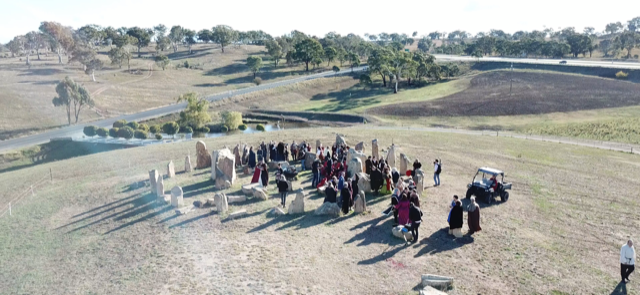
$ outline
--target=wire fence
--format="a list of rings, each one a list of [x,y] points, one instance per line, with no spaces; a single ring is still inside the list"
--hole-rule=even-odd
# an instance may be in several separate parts
[[[16,205],[20,204],[24,200],[30,196],[35,196],[37,189],[49,184],[53,183],[52,171],[50,170],[48,174],[45,175],[41,178],[27,186],[5,204],[0,206],[0,218],[7,216],[11,216],[15,213]]]

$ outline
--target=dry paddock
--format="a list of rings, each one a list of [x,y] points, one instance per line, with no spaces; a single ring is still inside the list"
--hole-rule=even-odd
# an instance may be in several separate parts
[[[147,186],[148,170],[164,168],[170,159],[181,172],[185,155],[195,156],[195,142],[121,150],[85,156],[3,173],[0,178],[0,207],[52,170],[55,181],[37,187],[35,195],[24,197],[13,208],[12,216],[0,217],[0,291],[9,294],[343,294],[416,294],[421,274],[430,273],[455,277],[455,288],[449,294],[609,294],[617,287],[619,247],[629,235],[637,236],[639,226],[637,192],[640,182],[640,163],[636,155],[516,139],[419,132],[374,131],[358,127],[337,130],[323,129],[297,130],[205,140],[211,150],[245,141],[254,145],[263,140],[322,140],[326,145],[334,141],[336,131],[345,134],[350,144],[378,138],[383,147],[394,143],[413,160],[417,157],[428,167],[434,157],[444,161],[441,187],[427,189],[421,199],[424,216],[419,243],[405,246],[390,234],[392,220],[379,215],[389,202],[389,196],[366,196],[371,213],[334,218],[313,216],[313,210],[321,204],[322,197],[307,189],[304,215],[272,217],[266,213],[279,202],[250,200],[229,206],[232,211],[246,209],[249,214],[245,218],[229,221],[208,209],[198,209],[185,216],[174,216],[170,207],[155,204]],[[514,186],[509,202],[482,207],[482,232],[456,240],[446,234],[448,205],[453,194],[462,195],[478,166],[488,166],[503,169]],[[165,181],[166,188],[181,184],[185,192],[185,202],[210,198],[216,193],[208,178],[209,170],[197,170]],[[309,187],[307,173],[294,187]],[[627,286],[629,294],[638,294],[635,280]],[[238,194],[238,183],[227,194]],[[241,175],[239,183],[246,183],[250,179]]]

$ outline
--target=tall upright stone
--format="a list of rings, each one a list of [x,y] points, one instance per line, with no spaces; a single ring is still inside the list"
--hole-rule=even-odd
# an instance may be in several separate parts
[[[416,191],[421,197],[424,190],[425,184],[424,186],[424,181],[425,177],[424,172],[422,169],[417,169],[415,174],[416,176],[415,177],[417,181],[415,181],[416,187]]]
[[[211,179],[215,181],[217,177],[217,165],[218,155],[218,151],[213,151],[211,157]]]
[[[313,153],[310,152],[305,154],[305,169],[311,169],[312,167],[313,162],[316,160],[317,155],[314,153]]]
[[[164,190],[163,176],[159,174],[156,183],[156,196],[159,198],[163,198],[164,196],[165,188]]]
[[[240,146],[241,145],[237,144],[234,149],[233,151],[235,159],[235,166],[237,167],[242,165],[241,157],[240,152]]]
[[[211,164],[211,157],[207,149],[206,144],[202,141],[197,141],[196,146],[197,158],[196,169],[203,169],[208,168]]]
[[[212,173],[211,177],[215,182],[217,188],[227,187],[233,184],[237,178],[235,168],[235,157],[232,153],[227,147],[218,151],[215,151],[212,157]]]
[[[289,207],[288,212],[290,214],[299,214],[304,213],[304,201],[305,195],[304,190],[301,188],[295,191],[296,195],[295,198],[291,203]]]
[[[373,157],[377,160],[379,160],[380,159],[379,154],[378,140],[377,139],[373,139],[372,142],[372,157]]]
[[[220,214],[224,213],[228,211],[228,201],[227,196],[223,193],[216,193],[214,196],[214,203],[216,207],[216,211]]]
[[[347,165],[348,167],[348,177],[353,177],[359,173],[363,173],[363,164],[362,160],[358,157],[353,157],[350,162],[349,161]]]
[[[158,178],[159,173],[158,172],[156,169],[149,171],[149,181],[152,193],[155,194],[157,193],[157,187],[156,183]]]
[[[174,207],[180,207],[184,206],[183,195],[183,191],[181,187],[180,186],[176,186],[171,189],[171,206]]]
[[[390,168],[395,168],[396,166],[396,146],[393,144],[392,144],[388,151],[386,158],[386,161]]]
[[[399,171],[401,175],[405,175],[406,172],[411,166],[409,158],[403,153],[400,153],[400,171]]]
[[[357,198],[354,202],[354,209],[355,213],[361,213],[367,211],[366,203],[366,199],[365,194],[363,190],[360,190],[360,191],[357,196]]]
[[[185,161],[185,173],[188,173],[192,172],[192,167],[191,163],[190,156],[186,156]]]
[[[264,162],[267,163],[271,162],[271,150],[267,145],[266,151],[266,155],[264,159]]]
[[[337,134],[336,137],[336,146],[339,146],[343,144],[346,146],[347,144],[346,140],[343,135],[339,134]]]
[[[171,160],[167,166],[167,174],[168,178],[171,178],[175,176],[175,167],[173,162]]]
[[[357,145],[356,143],[355,150],[361,153],[365,153],[365,147],[364,142],[359,142]]]
[[[316,148],[314,152],[318,150],[317,149],[321,147],[321,142],[320,140],[316,140]]]
[[[359,177],[358,186],[359,189],[365,192],[372,192],[371,186],[370,179],[369,175],[365,173],[359,173],[358,176]]]

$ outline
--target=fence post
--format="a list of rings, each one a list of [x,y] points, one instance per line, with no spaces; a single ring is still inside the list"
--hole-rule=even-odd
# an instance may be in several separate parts
[[[53,183],[52,168],[50,168],[50,179],[51,183]]]

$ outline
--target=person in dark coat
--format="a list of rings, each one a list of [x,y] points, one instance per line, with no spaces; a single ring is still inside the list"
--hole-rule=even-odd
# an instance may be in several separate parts
[[[394,186],[395,185],[397,184],[400,178],[400,175],[398,171],[396,170],[398,169],[393,168],[391,173],[393,182]]]
[[[360,178],[356,173],[356,175],[352,177],[351,186],[353,195],[358,196],[358,195],[360,191],[358,185],[358,183]]]
[[[415,177],[416,170],[420,169],[422,166],[422,165],[419,160],[420,159],[416,159],[413,164],[413,169],[410,176]]]
[[[277,181],[277,185],[281,198],[281,204],[283,208],[286,208],[286,199],[288,191],[288,186],[287,182],[284,178],[284,176],[280,176],[278,183]]]
[[[317,187],[320,181],[320,176],[321,178],[320,171],[320,162],[317,158],[312,164],[312,187],[315,188]]]
[[[419,207],[420,206],[417,206],[413,203],[411,203],[409,211],[409,217],[411,224],[411,230],[413,237],[413,241],[414,243],[418,242],[418,229],[421,223],[423,214]]]
[[[381,172],[375,167],[372,168],[371,177],[371,189],[377,194],[383,184],[383,176]]]
[[[262,186],[266,188],[268,184],[269,179],[268,172],[268,167],[266,163],[262,163],[261,166],[262,172],[260,176],[261,178]]]
[[[420,207],[420,201],[419,197],[415,191],[412,191],[410,194],[410,202],[415,205],[415,206]]]
[[[463,226],[463,209],[460,201],[458,199],[455,204],[451,211],[450,219],[449,223],[450,227],[450,232],[451,232],[456,229],[461,229]]]
[[[255,168],[256,166],[256,155],[253,149],[253,147],[251,147],[249,151],[249,155],[248,164],[251,169]]]
[[[373,164],[371,158],[371,156],[369,156],[365,162],[365,172],[366,174],[370,174],[372,169]]]
[[[477,231],[481,231],[480,222],[480,209],[477,203],[476,204],[475,196],[471,196],[471,202],[468,207],[468,221],[469,233],[472,234]]]
[[[400,196],[399,194],[402,192],[395,190],[394,191],[394,192],[397,191],[397,193],[392,194],[391,202],[394,218],[394,223],[393,225],[394,227],[398,225],[399,224],[398,219],[398,212],[396,208],[397,205],[399,204]]]
[[[337,199],[337,191],[333,183],[334,182],[329,182],[328,186],[326,187],[325,194],[325,198],[323,203],[329,202],[332,203],[336,203]]]
[[[352,195],[348,182],[344,185],[344,186],[341,191],[342,206],[342,210],[343,214],[348,214],[352,203]]]
[[[276,161],[284,161],[284,152],[285,148],[284,143],[280,142],[279,142],[276,147],[277,153]]]

